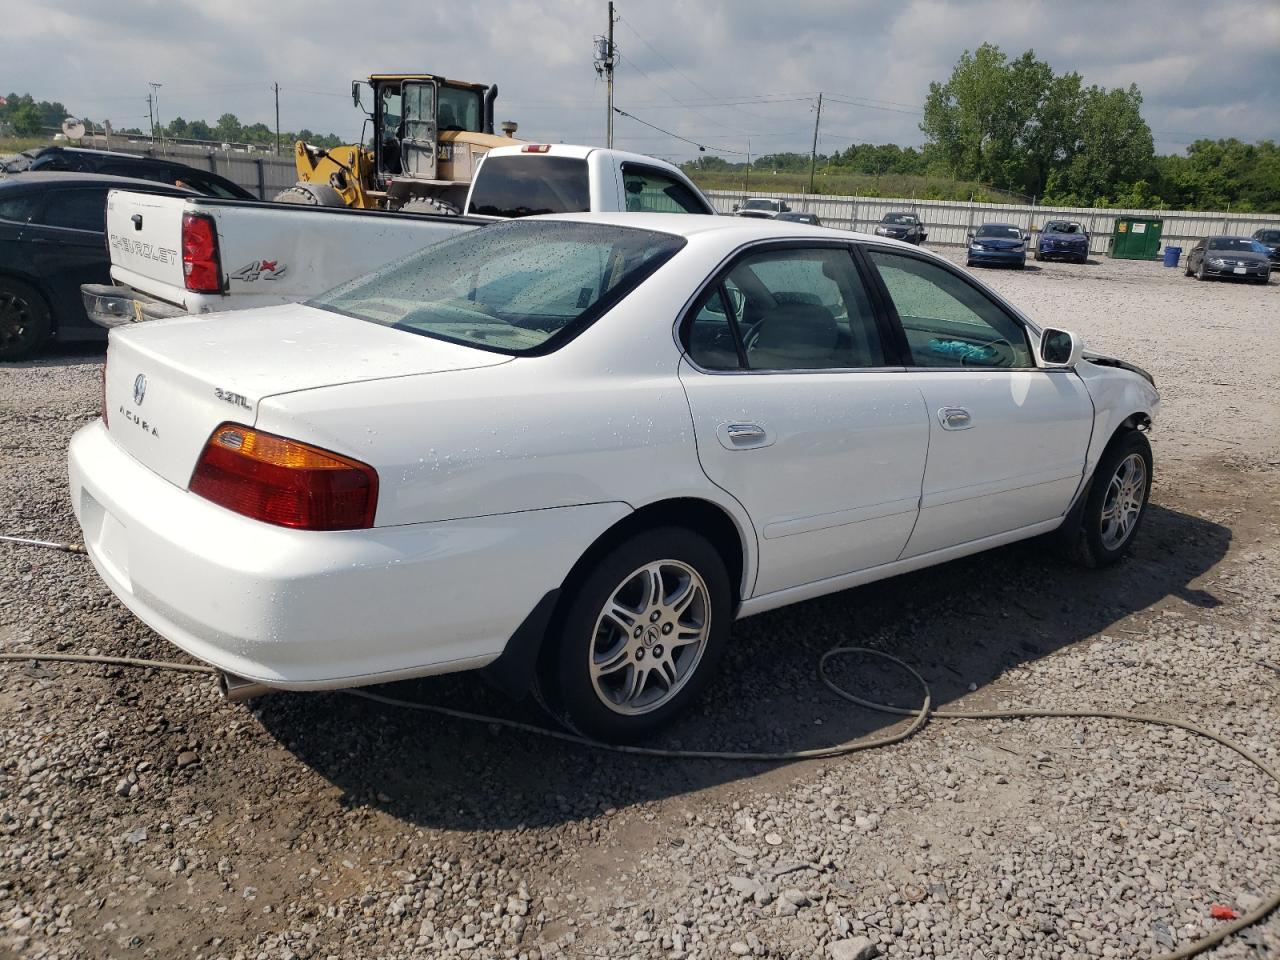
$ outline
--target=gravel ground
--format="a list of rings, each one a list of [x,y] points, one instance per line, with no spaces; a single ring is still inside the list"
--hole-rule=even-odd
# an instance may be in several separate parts
[[[221,703],[207,678],[102,667],[0,664],[0,957],[375,958],[417,957],[862,958],[1141,957],[1183,945],[1213,929],[1213,903],[1245,911],[1280,881],[1280,792],[1232,753],[1175,730],[1100,721],[937,722],[905,744],[844,759],[783,765],[658,761],[601,754],[526,735],[389,708],[337,694],[271,696],[249,708]],[[814,680],[815,656],[838,641],[873,645],[919,666],[940,705],[1102,707],[1165,713],[1208,725],[1280,764],[1280,405],[1279,289],[1198,283],[1149,263],[1103,262],[981,274],[1040,321],[1064,326],[1155,373],[1166,402],[1153,439],[1158,470],[1152,506],[1131,558],[1109,572],[1079,572],[1029,542],[740,622],[722,672],[700,707],[659,742],[671,746],[804,748],[887,730],[892,721],[838,702]],[[64,451],[71,432],[97,414],[100,353],[85,349],[0,368],[0,532],[72,540],[78,536],[65,494]],[[0,546],[0,648],[175,658],[177,653],[123,610],[80,557]],[[509,703],[466,676],[396,685],[395,695],[538,721],[536,707]],[[910,703],[914,691],[880,664],[844,662],[836,672],[868,696]],[[1280,918],[1274,917],[1213,951],[1220,959],[1280,956]]]

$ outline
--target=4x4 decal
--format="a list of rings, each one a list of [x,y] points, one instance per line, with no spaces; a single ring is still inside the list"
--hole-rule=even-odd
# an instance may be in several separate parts
[[[286,274],[288,266],[277,261],[261,260],[256,260],[230,273],[230,279],[251,282],[261,279],[268,280],[279,279]]]

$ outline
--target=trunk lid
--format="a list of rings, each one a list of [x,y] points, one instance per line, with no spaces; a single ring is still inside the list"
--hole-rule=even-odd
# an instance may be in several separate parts
[[[104,394],[110,432],[116,442],[135,458],[175,485],[186,488],[198,457],[214,428],[227,421],[254,426],[260,401],[269,396],[347,383],[490,366],[510,361],[509,356],[440,341],[299,304],[139,324],[112,330]]]
[[[154,294],[165,288],[185,290],[182,256],[182,220],[187,200],[180,196],[165,196],[114,190],[108,193],[106,227],[113,268],[119,280],[145,292]]]

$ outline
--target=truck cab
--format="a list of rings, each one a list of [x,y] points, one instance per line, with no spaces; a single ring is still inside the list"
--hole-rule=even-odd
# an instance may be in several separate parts
[[[474,177],[464,211],[472,215],[505,219],[542,214],[585,212],[641,212],[715,214],[714,207],[685,174],[674,165],[655,158],[610,149],[576,145],[529,143],[492,148],[486,155]]]

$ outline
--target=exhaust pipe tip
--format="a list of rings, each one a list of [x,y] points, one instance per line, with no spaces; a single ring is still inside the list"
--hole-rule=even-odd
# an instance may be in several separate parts
[[[275,688],[231,674],[219,671],[218,678],[218,687],[224,701],[236,703],[262,696],[275,692]]]

